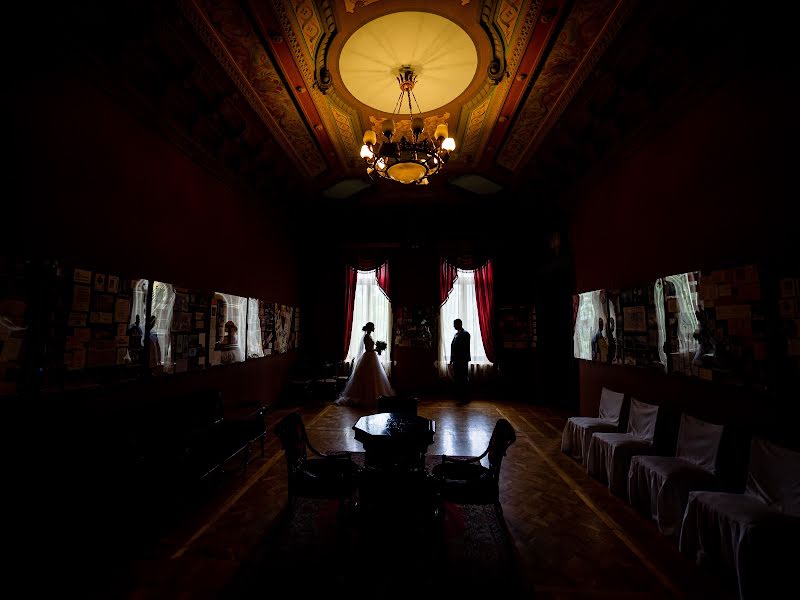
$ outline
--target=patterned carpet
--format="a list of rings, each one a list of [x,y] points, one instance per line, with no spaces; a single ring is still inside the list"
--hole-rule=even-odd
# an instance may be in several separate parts
[[[251,556],[244,561],[221,595],[225,598],[252,598],[266,596],[279,580],[285,589],[307,592],[376,595],[429,592],[510,593],[520,593],[523,585],[517,553],[505,524],[491,505],[458,505],[446,503],[439,518],[427,518],[412,510],[402,516],[388,511],[367,515],[339,510],[339,501],[298,498],[291,512],[287,511],[265,535]]]

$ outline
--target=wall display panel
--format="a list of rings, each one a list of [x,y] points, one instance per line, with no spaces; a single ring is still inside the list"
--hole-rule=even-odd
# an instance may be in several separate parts
[[[175,286],[168,283],[155,281],[153,285],[153,295],[148,325],[149,357],[149,364],[153,374],[168,374],[199,370],[207,367],[207,357],[210,302],[210,293]]]
[[[271,355],[274,351],[275,329],[275,304],[254,298],[248,298],[247,358],[257,358]]]
[[[393,308],[393,339],[395,347],[437,348],[437,339],[439,311],[435,306],[417,307],[398,306]]]
[[[23,360],[26,351],[30,349],[30,340],[32,309],[32,294],[30,276],[30,265],[21,259],[0,257],[0,396],[12,395],[20,391],[24,369]]]
[[[64,350],[62,359],[65,385],[88,385],[109,382],[141,374],[146,355],[145,338],[145,326],[149,288],[149,280],[141,278],[124,278],[117,275],[81,268],[65,269],[68,276],[65,287],[67,297],[61,330],[64,335]]]
[[[800,372],[800,279],[791,277],[782,277],[779,282],[779,313],[782,323],[782,327],[785,337],[786,370],[796,378]]]
[[[526,349],[536,347],[536,314],[535,307],[531,305],[505,305],[498,307],[498,315],[501,338],[503,347],[509,349]]]
[[[294,307],[294,317],[292,330],[292,334],[293,348],[297,351],[300,347],[301,319],[301,309],[298,307]]]
[[[698,344],[692,363],[698,367],[697,374],[690,371],[690,375],[714,381],[763,387],[767,380],[767,335],[759,272],[753,264],[743,267],[699,273],[697,327],[694,336]]]
[[[614,334],[607,333],[613,339],[606,363],[655,367],[665,372],[667,368],[666,335],[666,319],[664,309],[664,283],[662,279],[658,279],[651,285],[609,292],[609,310],[613,312]]]
[[[215,292],[211,300],[209,342],[209,365],[215,365],[230,364],[244,361],[246,356],[246,339],[248,298],[220,292]]]
[[[275,304],[275,336],[274,349],[277,354],[284,354],[295,347],[294,313],[296,309],[290,306],[279,304]]]
[[[607,321],[606,290],[596,290],[579,294],[573,297],[573,316],[574,324],[573,339],[574,357],[587,360],[606,362],[608,357],[608,341],[606,337],[605,325]]]

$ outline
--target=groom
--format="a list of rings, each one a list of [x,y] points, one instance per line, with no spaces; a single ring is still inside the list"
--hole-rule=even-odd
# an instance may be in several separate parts
[[[456,332],[451,344],[450,363],[453,367],[453,375],[455,383],[455,390],[456,396],[460,403],[465,404],[467,400],[468,368],[471,359],[470,352],[470,335],[467,331],[463,329],[461,319],[455,319],[453,324]]]

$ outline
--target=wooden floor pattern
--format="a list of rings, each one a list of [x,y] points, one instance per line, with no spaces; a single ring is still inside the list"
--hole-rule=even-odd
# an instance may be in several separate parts
[[[501,472],[501,496],[505,518],[518,550],[532,597],[555,599],[592,598],[733,598],[729,585],[694,567],[678,552],[674,541],[660,535],[654,525],[608,492],[607,488],[588,477],[583,467],[560,452],[560,437],[565,419],[547,409],[526,404],[480,400],[461,407],[449,400],[423,400],[418,413],[436,421],[436,436],[428,454],[478,455],[484,451],[497,418],[508,418],[517,433],[517,441],[509,450]],[[271,435],[263,458],[254,459],[243,476],[231,477],[220,491],[182,525],[163,537],[154,549],[121,565],[108,595],[136,598],[213,598],[255,546],[286,504],[286,465],[275,437]],[[362,413],[352,408],[326,404],[280,409],[270,414],[270,427],[291,410],[300,410],[313,444],[320,450],[344,449],[362,451],[361,444],[354,439],[352,426]],[[280,588],[280,573],[275,574],[276,588]]]

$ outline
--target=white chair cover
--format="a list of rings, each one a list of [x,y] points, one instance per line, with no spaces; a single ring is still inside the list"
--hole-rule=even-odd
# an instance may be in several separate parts
[[[790,450],[780,447],[758,438],[754,438],[751,444],[751,450],[746,489],[745,493],[759,499],[766,504],[784,513],[800,517],[800,452]]]
[[[717,452],[724,427],[708,423],[684,414],[682,415],[675,457],[633,456],[628,477],[628,493],[630,503],[636,508],[655,519],[661,532],[666,535],[679,535],[689,492],[697,490],[716,490],[719,484],[714,475]]]
[[[676,457],[683,459],[700,467],[712,473],[716,472],[716,457],[724,426],[708,423],[685,414],[682,414],[677,444]]]
[[[601,394],[601,399],[599,411],[599,419],[618,425],[622,406],[624,398],[624,393],[615,392],[603,387]]]
[[[653,441],[658,413],[659,406],[641,402],[633,398],[631,400],[630,414],[628,424],[628,433],[636,438],[650,442]]]
[[[781,597],[781,591],[796,586],[795,571],[798,563],[796,550],[793,559],[786,550],[794,547],[800,534],[800,453],[776,446],[764,440],[753,438],[745,494],[694,492],[690,494],[681,532],[680,550],[700,565],[706,562],[719,563],[736,573],[740,598]]]
[[[572,417],[568,420],[562,433],[562,443],[561,448],[563,452],[586,464],[588,452],[592,434],[596,432],[615,432],[618,427],[624,393],[619,393],[603,388],[600,403],[599,418],[585,417]]]
[[[654,452],[652,443],[659,407],[632,399],[627,433],[593,433],[587,455],[587,468],[590,475],[602,482],[607,482],[611,492],[619,496],[625,497],[627,492],[627,479],[632,457],[636,455],[648,455]]]

